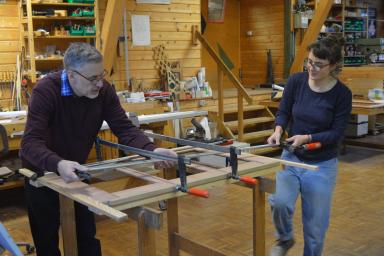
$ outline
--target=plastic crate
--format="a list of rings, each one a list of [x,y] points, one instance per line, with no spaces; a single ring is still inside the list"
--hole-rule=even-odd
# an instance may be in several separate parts
[[[74,17],[79,17],[83,16],[83,10],[80,8],[75,9],[77,10],[72,11],[71,16]]]
[[[90,8],[84,8],[82,11],[82,15],[85,17],[93,17],[94,15],[94,9],[92,8],[88,9]]]
[[[84,2],[82,3],[90,4],[94,4],[94,0],[81,0]]]
[[[84,32],[84,27],[82,26],[81,25],[80,29],[74,29],[72,26],[70,29],[70,35],[73,36],[83,36]]]
[[[95,36],[96,34],[96,29],[95,25],[91,26],[84,26],[84,30],[83,28],[84,32],[83,35],[86,36]]]
[[[83,3],[84,0],[66,0],[66,2],[71,3]]]

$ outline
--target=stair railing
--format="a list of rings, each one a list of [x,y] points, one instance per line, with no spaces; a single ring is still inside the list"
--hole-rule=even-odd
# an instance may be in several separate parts
[[[208,52],[217,65],[218,87],[218,107],[219,119],[224,125],[224,97],[223,78],[225,74],[237,90],[238,124],[238,140],[241,141],[243,140],[244,132],[244,118],[243,109],[244,111],[243,102],[244,98],[248,103],[248,104],[252,104],[253,100],[252,99],[244,87],[235,75],[231,71],[226,65],[210,44],[199,31],[197,25],[192,26],[193,40],[193,44],[197,45],[199,40],[201,44]]]

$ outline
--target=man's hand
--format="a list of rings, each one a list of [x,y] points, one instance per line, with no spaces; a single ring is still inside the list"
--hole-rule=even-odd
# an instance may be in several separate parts
[[[152,152],[166,156],[177,157],[177,153],[172,150],[163,148],[157,148]],[[157,169],[170,168],[174,166],[177,163],[173,161],[163,161],[159,162],[156,162],[155,164],[155,168]]]
[[[61,160],[58,164],[58,171],[62,179],[67,183],[76,182],[74,181],[79,181],[79,179],[77,175],[75,173],[76,170],[81,171],[87,171],[88,169],[87,167],[83,166],[76,162],[72,161],[65,160]]]
[[[298,147],[304,144],[306,144],[310,142],[310,138],[309,135],[296,135],[291,137],[285,140],[288,142],[292,142],[291,146],[294,148]]]

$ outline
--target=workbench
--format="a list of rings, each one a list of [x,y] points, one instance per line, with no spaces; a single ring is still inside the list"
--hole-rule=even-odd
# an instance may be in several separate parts
[[[151,256],[156,254],[155,229],[162,228],[162,212],[146,207],[150,203],[166,200],[167,204],[167,216],[168,230],[169,256],[179,255],[180,250],[195,255],[225,255],[224,253],[189,239],[179,233],[178,210],[178,198],[187,194],[175,189],[180,183],[179,178],[161,177],[126,167],[122,167],[110,172],[122,174],[134,179],[141,181],[143,185],[112,192],[108,192],[97,187],[97,183],[90,185],[79,181],[67,184],[58,176],[52,173],[38,178],[34,184],[40,186],[46,186],[60,193],[60,201],[62,224],[62,231],[64,246],[64,255],[77,256],[77,249],[74,216],[74,201],[86,205],[89,209],[97,214],[105,215],[117,221],[124,221],[129,217],[136,221],[138,226],[138,247],[139,255]],[[265,255],[265,230],[264,226],[265,220],[265,190],[274,191],[268,186],[269,182],[261,177],[265,175],[272,174],[281,169],[279,160],[250,154],[239,154],[238,175],[245,175],[259,178],[259,182],[254,185],[247,185],[253,195],[253,219],[253,246],[254,250],[253,255]],[[194,162],[187,166],[190,173],[188,177],[188,187],[209,188],[240,182],[237,180],[227,178],[231,171],[231,167],[220,167]],[[173,149],[179,154],[195,152],[201,153],[206,150],[187,146]],[[107,180],[115,175],[108,172],[102,172],[98,179]],[[215,157],[227,157],[227,155],[219,152]]]

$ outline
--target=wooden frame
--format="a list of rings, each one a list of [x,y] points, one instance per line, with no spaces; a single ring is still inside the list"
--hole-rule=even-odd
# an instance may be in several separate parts
[[[225,255],[213,249],[199,244],[179,234],[178,223],[177,197],[187,195],[182,192],[176,191],[176,185],[180,184],[179,178],[167,179],[129,168],[117,168],[118,172],[146,182],[146,185],[109,193],[93,186],[82,182],[66,183],[56,174],[49,174],[37,179],[35,185],[41,185],[46,186],[60,193],[61,207],[66,208],[62,212],[62,225],[66,225],[62,229],[64,239],[64,255],[77,255],[76,245],[75,226],[73,219],[73,200],[89,207],[90,210],[98,214],[105,215],[117,221],[123,221],[129,216],[138,222],[139,247],[139,255],[156,255],[154,229],[161,227],[161,213],[141,206],[162,200],[168,200],[168,231],[170,250],[169,255],[178,255],[180,249],[196,255],[199,251],[204,253],[199,255]],[[187,167],[192,174],[187,177],[189,187],[198,187],[203,188],[239,182],[233,179],[228,179],[231,173],[231,167],[226,167],[208,166],[199,162],[195,162]],[[238,174],[257,177],[273,173],[280,169],[280,163],[278,159],[257,156],[249,154],[242,154],[239,160]],[[254,192],[254,213],[260,217],[254,217],[254,255],[260,255],[265,254],[264,225],[264,195],[259,184],[252,187]],[[174,149],[177,153],[196,152],[203,152],[207,150],[186,146]],[[221,157],[229,156],[218,152],[217,155]],[[128,215],[121,210],[129,210]],[[103,174],[107,180],[108,173]]]

